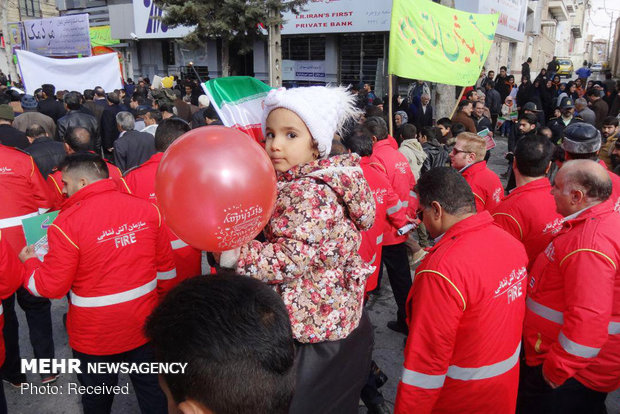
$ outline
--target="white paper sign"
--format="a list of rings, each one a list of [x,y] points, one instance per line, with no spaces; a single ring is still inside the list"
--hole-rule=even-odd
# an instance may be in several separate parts
[[[325,61],[308,61],[282,60],[282,72],[283,80],[296,81],[310,81],[325,82]]]
[[[59,17],[22,21],[27,50],[43,56],[76,56],[80,55],[87,56],[91,56],[91,51],[88,14],[79,14]]]

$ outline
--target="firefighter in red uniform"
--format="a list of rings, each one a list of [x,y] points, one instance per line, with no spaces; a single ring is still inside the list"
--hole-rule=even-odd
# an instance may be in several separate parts
[[[162,121],[159,125],[155,134],[155,145],[157,152],[148,160],[142,165],[129,170],[126,173],[125,180],[132,194],[149,201],[157,205],[157,201],[155,195],[155,176],[160,162],[166,149],[179,137],[190,129],[188,125],[182,120],[173,118]],[[177,268],[177,283],[187,278],[201,274],[201,251],[194,248],[188,245],[180,239],[166,225],[166,227],[174,254]]]
[[[562,143],[562,147],[565,152],[565,160],[582,159],[588,159],[596,161],[603,166],[608,173],[612,182],[612,194],[610,198],[615,210],[620,212],[620,176],[608,170],[604,161],[600,160],[599,155],[602,141],[600,132],[593,126],[584,122],[568,125],[564,131],[564,137]]]
[[[364,125],[355,128],[352,135],[345,138],[344,144],[349,151],[361,155],[360,166],[367,181],[372,191],[376,206],[375,222],[372,228],[362,233],[362,240],[359,251],[360,255],[364,261],[375,267],[373,274],[367,279],[365,299],[368,299],[368,292],[376,288],[380,265],[383,240],[383,234],[387,219],[391,221],[395,227],[401,228],[408,225],[406,210],[402,208],[391,216],[387,216],[387,210],[402,204],[389,182],[383,165],[373,158],[373,142],[371,133]],[[379,389],[388,379],[373,360],[366,384],[361,391],[361,398],[371,414],[390,411]]]
[[[156,206],[136,197],[119,192],[114,182],[108,179],[107,165],[99,156],[87,152],[68,155],[61,167],[65,193],[69,196],[56,220],[48,229],[49,251],[42,264],[34,255],[32,246],[25,247],[19,256],[26,266],[24,285],[33,295],[59,299],[70,292],[67,328],[71,349],[83,368],[89,363],[116,362],[142,363],[154,361],[154,356],[143,331],[145,320],[174,281],[176,274],[174,261],[168,237],[162,225],[162,218]],[[157,374],[130,374],[142,413],[166,413],[165,397],[158,385]],[[85,412],[109,413],[113,400],[113,394],[86,393],[81,396]],[[118,381],[117,373],[96,373],[83,370],[77,377],[83,386],[116,385]]]
[[[461,173],[470,186],[475,198],[477,212],[481,212],[485,210],[493,211],[504,197],[504,193],[502,185],[498,176],[488,168],[484,159],[486,152],[486,143],[484,139],[473,133],[464,132],[458,135],[455,145],[450,154],[451,165]]]
[[[17,254],[26,244],[21,224],[22,219],[35,216],[49,208],[49,194],[44,180],[30,155],[12,147],[0,145],[0,227],[6,240]],[[20,371],[19,325],[14,308],[15,298],[26,314],[30,335],[30,341],[36,358],[54,358],[54,347],[51,317],[51,302],[47,299],[37,298],[31,295],[24,289],[19,289],[15,296],[11,295],[4,302],[4,314],[5,322],[3,330],[6,349],[6,357],[2,372],[2,378],[17,387],[26,380],[26,375]],[[48,382],[56,380],[57,375],[44,375],[41,380]]]
[[[414,192],[415,179],[405,156],[392,147],[388,139],[387,127],[384,120],[378,117],[370,117],[364,124],[370,131],[373,137],[373,158],[380,162],[385,170],[389,183],[401,202],[386,211],[389,218],[401,213],[402,208],[410,217],[414,217],[417,206],[417,199]],[[379,282],[382,275],[383,263],[386,268],[397,306],[397,320],[388,322],[387,326],[392,330],[406,334],[407,330],[406,317],[406,299],[411,286],[411,272],[407,252],[406,242],[408,237],[407,233],[399,234],[399,227],[388,219],[385,224],[383,236],[382,261],[379,265]]]
[[[562,226],[563,219],[561,215],[556,212],[555,202],[551,193],[551,185],[546,175],[550,168],[554,147],[550,140],[543,136],[532,135],[518,141],[513,162],[513,168],[517,187],[491,212],[494,219],[497,224],[524,244],[529,260],[528,270],[538,255],[543,251]]]
[[[605,413],[605,400],[608,392],[617,389],[620,384],[620,243],[620,215],[613,211],[613,203],[609,198],[612,192],[612,183],[604,167],[591,160],[574,160],[565,163],[556,176],[553,192],[558,212],[565,217],[563,228],[536,260],[531,270],[524,327],[524,343],[526,362],[522,367],[519,394],[518,413],[568,414],[575,413]]]
[[[64,140],[65,150],[67,154],[71,154],[79,152],[93,152],[94,145],[89,131],[82,127],[71,127],[67,129]],[[58,210],[66,199],[63,190],[62,173],[57,169],[50,174],[47,179],[50,194],[52,210]],[[119,168],[110,163],[106,160],[110,178],[114,180],[121,192],[130,193]]]
[[[4,299],[10,296],[21,286],[24,276],[24,267],[19,261],[16,254],[0,230],[0,299]],[[0,414],[7,414],[7,406],[4,392],[2,384],[0,384]],[[4,365],[5,355],[5,349],[4,340],[0,331],[0,366]],[[4,326],[4,313],[3,304],[0,303],[0,329]]]
[[[436,243],[417,268],[412,289],[407,302],[409,330],[405,351],[404,371],[397,392],[395,413],[477,413],[514,413],[518,384],[519,360],[527,278],[527,256],[522,244],[496,225],[487,210],[476,214],[474,197],[464,178],[454,169],[440,166],[422,175],[417,186],[419,197],[421,218]]]

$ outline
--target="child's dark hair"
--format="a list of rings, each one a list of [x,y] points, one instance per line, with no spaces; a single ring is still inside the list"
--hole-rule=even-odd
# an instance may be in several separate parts
[[[176,404],[192,399],[212,412],[220,414],[287,413],[294,391],[294,345],[288,313],[280,296],[266,284],[254,279],[233,274],[219,274],[196,277],[186,280],[170,291],[148,319],[145,326],[146,335],[150,338],[158,360],[165,363],[179,362],[188,364],[183,374],[161,374]]]

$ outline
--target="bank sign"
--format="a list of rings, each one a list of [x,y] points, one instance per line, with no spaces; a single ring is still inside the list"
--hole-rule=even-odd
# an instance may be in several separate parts
[[[135,33],[139,39],[158,38],[180,38],[185,36],[191,32],[193,28],[183,26],[174,28],[171,28],[164,24],[160,19],[164,13],[162,9],[155,4],[153,0],[133,0],[134,22]]]
[[[390,31],[392,0],[311,0],[303,6],[298,15],[288,12],[283,15],[284,23],[282,31],[283,35],[296,34],[329,33]]]

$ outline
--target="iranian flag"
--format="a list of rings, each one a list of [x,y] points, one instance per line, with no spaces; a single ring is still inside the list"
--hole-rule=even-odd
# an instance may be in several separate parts
[[[261,118],[263,110],[263,102],[268,93],[272,88],[266,84],[252,77],[242,76],[235,76],[210,80],[203,84],[203,88],[217,112],[225,126],[237,128],[254,138],[257,142],[262,143],[263,137],[261,126]]]

